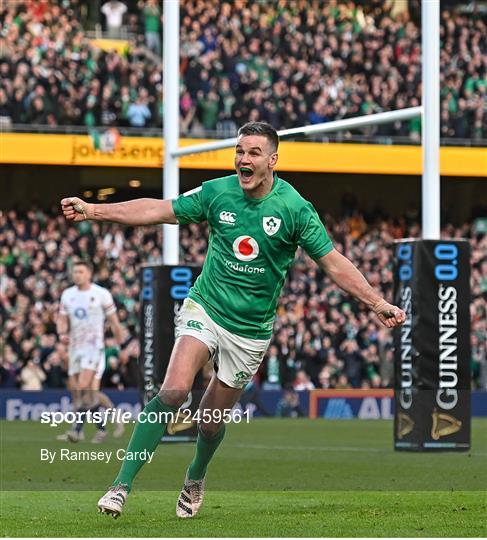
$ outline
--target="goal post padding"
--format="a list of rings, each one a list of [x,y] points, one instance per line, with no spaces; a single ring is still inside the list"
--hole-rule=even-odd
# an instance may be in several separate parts
[[[470,283],[470,246],[467,240],[403,240],[395,242],[394,299],[396,304],[406,311],[407,318],[405,324],[394,330],[395,397],[394,446],[396,450],[423,451],[465,451],[470,449]]]
[[[184,300],[187,296],[192,285],[201,272],[201,267],[185,265],[161,265],[143,264],[140,268],[140,351],[139,357],[141,401],[145,404],[157,394],[165,376],[175,340],[175,332],[176,320]],[[196,424],[186,421],[180,415],[174,423],[169,424],[163,441],[185,441],[194,439],[197,435]],[[181,409],[187,409],[196,412],[203,393],[203,381],[201,371],[196,377],[191,391]]]

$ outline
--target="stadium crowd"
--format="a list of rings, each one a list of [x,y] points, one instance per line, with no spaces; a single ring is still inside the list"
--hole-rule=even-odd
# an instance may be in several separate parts
[[[139,286],[136,267],[142,262],[161,263],[161,227],[137,228],[91,222],[68,224],[55,208],[50,212],[33,209],[24,214],[9,210],[0,214],[0,316],[2,330],[0,336],[0,387],[30,389],[65,387],[67,352],[57,338],[55,324],[61,292],[70,284],[69,271],[75,259],[89,259],[95,266],[94,281],[110,290],[114,297],[127,338],[121,350],[116,347],[113,338],[108,335],[106,342],[107,368],[103,377],[104,387],[122,389],[137,386],[139,345],[137,338]],[[393,356],[391,334],[361,305],[340,292],[300,249],[281,296],[272,343],[256,379],[262,388],[286,388],[300,390],[316,388],[389,387],[393,386]],[[360,213],[356,212],[338,222],[328,215],[323,218],[336,246],[360,268],[371,284],[381,290],[387,299],[392,300],[392,241],[396,238],[419,236],[419,226],[406,218],[396,221],[377,219],[368,225]],[[470,239],[472,251],[472,371],[476,387],[487,388],[487,235],[476,233],[473,223],[458,228],[448,225],[442,233],[449,237]],[[207,229],[202,224],[181,227],[181,257],[184,262],[203,263],[207,245]]]
[[[194,136],[216,131],[221,136],[233,136],[237,127],[249,120],[265,120],[277,128],[287,128],[419,105],[421,80],[420,28],[414,2],[400,3],[389,0],[346,1],[290,0],[277,2],[201,0],[185,0],[181,5],[181,69],[182,79],[180,105],[182,133]],[[161,40],[161,4],[155,0],[106,1],[97,15],[100,21],[105,22],[109,37],[119,37],[121,28],[126,28],[130,46],[122,51],[98,49],[87,37],[82,26],[82,3],[78,0],[21,0],[5,3],[0,9],[0,119],[5,123],[51,125],[155,127],[162,125],[162,71],[159,59]],[[443,3],[441,18],[441,132],[443,137],[487,139],[487,59],[483,52],[487,47],[487,24],[485,18],[475,13],[466,14]],[[363,135],[403,136],[418,142],[420,135],[419,119],[363,129]]]

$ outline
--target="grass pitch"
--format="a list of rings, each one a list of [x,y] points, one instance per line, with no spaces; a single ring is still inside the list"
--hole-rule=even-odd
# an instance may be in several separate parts
[[[468,453],[397,453],[392,450],[392,423],[388,421],[334,421],[294,419],[258,419],[246,424],[230,425],[225,439],[209,469],[206,499],[200,514],[192,520],[178,520],[175,516],[175,504],[187,465],[192,460],[193,444],[165,444],[159,448],[152,462],[141,470],[122,516],[117,520],[96,513],[96,503],[116,474],[121,463],[114,457],[117,449],[125,447],[129,436],[97,446],[86,443],[71,445],[54,440],[62,430],[31,422],[1,422],[1,536],[133,537],[270,536],[429,536],[486,536],[487,438],[487,420],[474,420],[472,427],[472,451]],[[110,461],[60,461],[58,456],[52,464],[40,461],[41,448],[58,452],[65,447],[78,451],[113,451]]]

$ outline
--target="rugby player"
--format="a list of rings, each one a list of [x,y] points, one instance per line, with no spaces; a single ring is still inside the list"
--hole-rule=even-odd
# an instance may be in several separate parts
[[[278,159],[278,134],[269,124],[251,121],[239,129],[235,151],[235,174],[205,182],[199,187],[183,194],[173,200],[141,199],[109,204],[92,204],[75,197],[62,199],[61,204],[66,219],[76,221],[89,219],[130,225],[208,223],[210,231],[208,251],[203,269],[183,305],[176,330],[176,339],[164,381],[158,395],[145,406],[144,413],[175,413],[187,397],[196,374],[211,358],[214,363],[214,374],[201,402],[200,409],[211,414],[202,414],[194,458],[189,466],[176,507],[176,515],[182,518],[194,517],[202,505],[207,467],[225,434],[225,424],[220,421],[224,412],[234,406],[246,385],[259,368],[270,341],[278,299],[296,250],[299,245],[338,286],[368,306],[386,327],[391,328],[404,323],[405,313],[399,308],[390,304],[373,289],[355,266],[335,249],[314,207],[274,172]],[[97,502],[99,510],[117,517],[121,513],[134,479],[144,460],[124,461],[111,489]],[[166,423],[137,423],[128,446],[128,452],[154,451],[166,429]]]
[[[72,274],[73,286],[66,289],[61,296],[60,309],[56,324],[60,341],[68,346],[68,385],[72,395],[74,409],[79,412],[94,411],[100,407],[113,408],[113,403],[107,395],[100,391],[100,383],[105,367],[104,326],[106,317],[118,344],[123,344],[122,330],[111,293],[106,289],[91,282],[92,268],[89,262],[80,260],[73,264]],[[84,439],[83,430],[83,422],[77,422],[64,434],[57,437],[58,440],[65,440],[76,442]],[[91,442],[102,443],[106,437],[105,427],[101,422]],[[124,423],[116,423],[113,435],[120,438],[124,431]]]

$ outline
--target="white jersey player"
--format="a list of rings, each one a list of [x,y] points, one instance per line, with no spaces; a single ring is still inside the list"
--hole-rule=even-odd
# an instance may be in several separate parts
[[[83,261],[74,262],[72,274],[74,285],[63,292],[61,298],[59,315],[57,323],[58,334],[62,342],[68,345],[69,363],[68,367],[69,385],[73,395],[73,405],[78,410],[93,410],[101,405],[105,407],[113,407],[113,404],[105,394],[99,392],[101,380],[105,367],[104,331],[105,319],[109,323],[116,340],[120,345],[123,341],[122,332],[112,295],[108,290],[91,282],[92,271],[90,263]],[[82,438],[82,424],[76,424],[75,429],[66,433],[66,438],[74,442]],[[101,428],[94,437],[93,442],[101,442],[107,434]],[[122,426],[115,432],[121,435]]]

